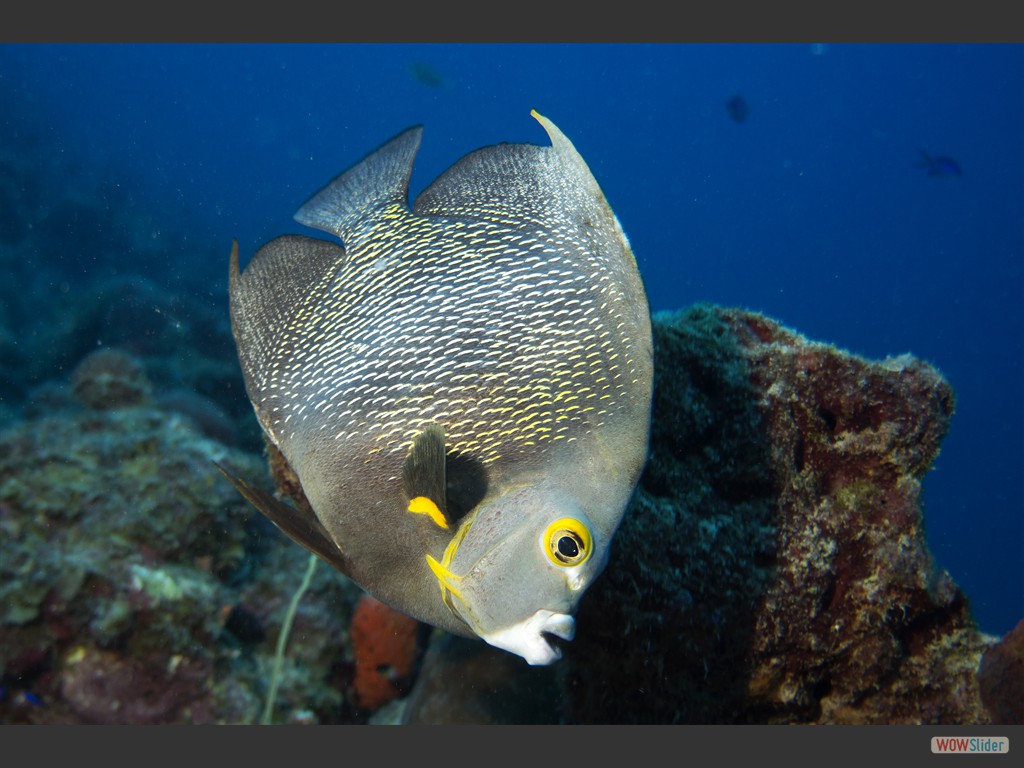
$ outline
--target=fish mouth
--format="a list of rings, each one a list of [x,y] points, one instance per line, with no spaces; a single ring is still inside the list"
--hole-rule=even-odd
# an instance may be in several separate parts
[[[542,632],[540,636],[542,641],[547,643],[552,662],[562,657],[564,649],[567,647],[573,637],[565,637],[549,632]]]
[[[536,612],[525,620],[504,629],[480,635],[484,640],[492,645],[520,656],[533,666],[548,665],[561,658],[564,643],[573,639],[575,632],[575,621],[572,616],[543,609]]]

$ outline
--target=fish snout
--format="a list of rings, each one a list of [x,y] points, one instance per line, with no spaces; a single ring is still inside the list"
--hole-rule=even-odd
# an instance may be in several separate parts
[[[572,616],[541,609],[523,621],[506,628],[482,635],[483,639],[491,645],[521,656],[531,665],[548,665],[561,658],[562,652],[555,638],[566,641],[571,641],[575,633],[575,620]]]

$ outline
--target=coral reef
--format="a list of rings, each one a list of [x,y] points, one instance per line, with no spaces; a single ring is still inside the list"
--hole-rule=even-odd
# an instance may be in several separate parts
[[[152,386],[142,364],[132,356],[117,349],[105,348],[90,353],[78,364],[72,373],[70,381],[72,392],[79,401],[88,408],[100,410],[144,403],[151,397]]]
[[[277,633],[306,562],[306,555],[252,509],[214,467],[217,460],[254,479],[267,476],[264,459],[210,441],[188,420],[149,401],[98,410],[85,407],[53,385],[51,397],[61,407],[0,431],[0,723],[114,723],[255,722],[265,697]],[[298,610],[278,694],[279,719],[295,722],[335,722],[349,715],[338,672],[351,658],[348,630],[350,607],[360,592],[341,575],[322,567]],[[118,360],[118,370],[137,370],[140,362]]]
[[[182,415],[191,420],[193,424],[203,435],[224,445],[234,447],[238,446],[238,430],[234,421],[218,404],[209,398],[190,390],[182,389],[174,389],[158,397],[160,408]]]
[[[874,363],[803,337],[758,314],[701,306],[654,317],[656,372],[650,461],[614,543],[607,570],[581,602],[576,639],[565,648],[562,721],[576,723],[987,723],[974,673],[991,639],[977,632],[965,597],[933,561],[923,539],[920,483],[938,452],[954,409],[953,391],[937,371],[909,355]],[[424,721],[422,698],[415,689],[404,717],[410,722]],[[469,667],[446,655],[449,677],[472,673]],[[499,705],[477,707],[482,721],[490,722]],[[527,671],[512,668],[504,687]],[[420,682],[431,679],[426,664]]]
[[[178,376],[166,350],[151,354],[131,344],[92,354],[66,382],[51,379],[27,391],[21,418],[0,431],[0,723],[256,723],[275,680],[274,723],[1020,723],[1021,627],[1001,641],[978,633],[966,598],[930,556],[922,535],[921,483],[938,451],[954,409],[953,390],[935,369],[909,356],[873,362],[809,340],[756,313],[699,306],[654,318],[656,373],[650,461],[612,547],[610,565],[581,601],[576,638],[552,667],[533,668],[512,654],[436,631],[419,665],[423,626],[363,599],[361,590],[331,568],[319,567],[293,613],[289,609],[309,557],[254,510],[213,466],[213,461],[305,505],[299,481],[270,445],[265,457],[230,445],[256,421],[221,405],[242,392],[198,393],[188,385],[206,363]],[[275,676],[275,645],[287,616],[294,620]]]
[[[698,307],[656,319],[656,350],[659,366],[650,464],[616,543],[606,578],[581,611],[577,641],[568,649],[570,720],[598,722],[921,723],[986,722],[973,675],[986,644],[972,621],[966,598],[932,561],[923,537],[920,482],[937,454],[954,409],[953,390],[935,369],[909,356],[870,362],[824,344],[814,343],[762,316],[740,311]]]
[[[148,660],[88,646],[75,646],[62,660],[60,692],[64,703],[85,722],[108,724],[143,724],[181,722],[216,722],[216,713],[208,708],[214,699],[206,694],[203,681],[211,674],[206,664],[183,655],[173,655],[169,662],[160,654],[152,654]],[[249,701],[242,697],[242,704],[252,706],[251,697]]]

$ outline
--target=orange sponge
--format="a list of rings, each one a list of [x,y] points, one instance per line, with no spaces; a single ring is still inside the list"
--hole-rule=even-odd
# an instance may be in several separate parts
[[[419,639],[420,622],[390,607],[364,593],[355,607],[351,624],[351,636],[355,659],[353,686],[356,705],[363,710],[372,711],[405,694],[410,684],[421,650]]]

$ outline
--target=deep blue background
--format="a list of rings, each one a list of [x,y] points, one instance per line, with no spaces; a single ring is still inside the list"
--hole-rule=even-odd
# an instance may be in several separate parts
[[[958,410],[934,470],[925,481],[926,532],[935,556],[967,593],[983,629],[1002,634],[1024,616],[1024,278],[1024,47],[941,45],[349,45],[26,45],[0,45],[1,121],[30,121],[42,134],[33,151],[73,157],[83,172],[102,176],[131,206],[153,216],[154,240],[172,232],[179,247],[150,264],[125,263],[125,269],[203,281],[221,301],[231,238],[237,237],[244,255],[279,233],[302,231],[290,214],[329,179],[406,126],[423,122],[426,132],[413,179],[413,195],[465,152],[500,141],[548,141],[529,113],[532,107],[556,121],[588,161],[630,237],[655,311],[707,301],[761,310],[809,336],[873,357],[910,352],[939,366],[957,390]],[[965,171],[959,178],[932,178],[915,165],[921,149],[954,157]],[[736,93],[747,99],[751,115],[742,125],[729,119],[724,103]],[[73,283],[88,279],[87,265],[44,263]]]

